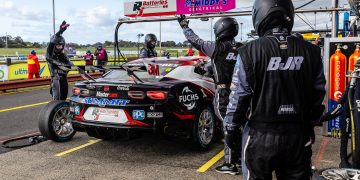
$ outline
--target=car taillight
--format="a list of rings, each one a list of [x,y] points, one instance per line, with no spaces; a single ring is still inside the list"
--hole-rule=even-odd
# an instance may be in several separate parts
[[[79,95],[81,90],[80,88],[74,87],[73,90],[73,95]]]
[[[145,93],[142,91],[128,91],[128,96],[133,99],[144,99],[145,97]]]
[[[165,100],[167,97],[167,92],[163,91],[147,91],[147,95],[150,99],[157,100]]]
[[[109,93],[109,96],[107,97],[112,98],[117,98],[118,96],[118,94],[116,93]]]

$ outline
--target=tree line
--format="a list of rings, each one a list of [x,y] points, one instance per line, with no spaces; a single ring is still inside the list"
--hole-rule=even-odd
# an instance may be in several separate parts
[[[49,42],[29,42],[25,41],[19,36],[11,37],[13,36],[9,35],[7,37],[7,42],[8,48],[43,48],[47,47],[48,43]],[[89,44],[67,43],[67,47],[78,48],[96,47],[100,45],[101,45],[105,47],[113,47],[114,42],[108,41],[103,42],[105,43],[97,42],[93,44]],[[186,47],[190,44],[189,43],[188,41],[180,42],[176,43],[175,41],[165,41],[161,43],[162,48],[163,47]],[[119,42],[119,46],[122,47],[137,47],[138,45],[141,47],[143,46],[143,42],[140,42],[140,44],[136,43],[138,42],[120,40]],[[6,46],[6,36],[0,36],[0,48],[5,48]],[[158,42],[158,46],[160,45]]]

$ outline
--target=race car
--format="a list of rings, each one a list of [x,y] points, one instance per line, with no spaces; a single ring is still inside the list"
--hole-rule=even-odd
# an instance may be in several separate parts
[[[107,72],[103,77],[92,81],[84,81],[76,83],[70,101],[69,105],[71,124],[76,131],[85,131],[90,136],[103,139],[108,139],[117,136],[117,134],[130,131],[157,131],[172,136],[180,136],[190,137],[194,145],[201,148],[206,148],[210,145],[214,138],[215,131],[220,124],[214,113],[212,102],[214,96],[215,86],[212,78],[203,75],[202,68],[198,68],[202,65],[203,58],[195,57],[185,57],[181,58],[159,58],[141,59],[129,62],[124,64],[120,67]],[[64,135],[58,134],[56,130],[66,134],[67,128],[60,129],[62,124],[60,119],[58,128],[53,128],[54,132],[51,138],[56,141],[64,141],[72,138]]]

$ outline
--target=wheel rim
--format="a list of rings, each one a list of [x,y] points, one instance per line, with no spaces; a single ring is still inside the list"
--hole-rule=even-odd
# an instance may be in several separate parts
[[[70,121],[69,120],[70,116],[69,114],[70,112],[68,107],[61,107],[60,109],[56,111],[53,120],[53,129],[56,135],[60,137],[67,137],[73,133],[74,131],[74,130]]]
[[[321,176],[325,178],[325,179],[338,180],[348,179],[349,180],[360,180],[360,170],[352,169],[343,169],[335,168],[333,169],[329,169],[322,171]]]
[[[214,129],[214,119],[210,111],[206,109],[204,110],[203,110],[199,117],[198,132],[198,136],[201,142],[206,145],[210,143],[213,137]]]

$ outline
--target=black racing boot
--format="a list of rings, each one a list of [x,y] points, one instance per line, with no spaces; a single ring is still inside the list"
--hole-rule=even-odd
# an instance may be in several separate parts
[[[225,162],[225,163],[220,166],[219,166],[215,168],[216,172],[225,174],[238,175],[240,173],[238,169],[235,164],[230,164]]]

